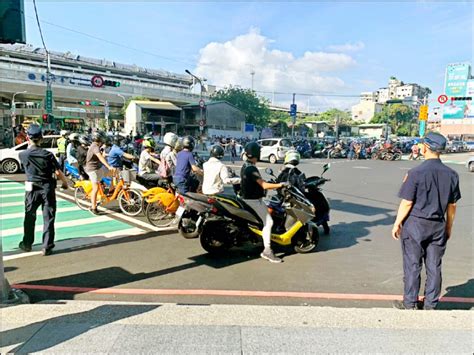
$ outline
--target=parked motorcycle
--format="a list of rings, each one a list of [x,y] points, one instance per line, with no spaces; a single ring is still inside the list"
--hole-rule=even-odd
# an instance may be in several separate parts
[[[183,200],[194,200],[194,208],[200,209],[202,222],[199,231],[201,246],[208,252],[212,254],[221,254],[235,245],[239,245],[243,242],[248,241],[258,243],[262,236],[263,222],[256,214],[243,200],[236,196],[224,195],[209,197],[197,194],[187,194]],[[315,209],[311,202],[296,187],[290,186],[278,190],[278,194],[272,197],[268,202],[268,207],[274,221],[272,229],[271,240],[279,245],[292,246],[297,253],[307,253],[315,249],[319,241],[319,234],[316,226],[312,221],[315,216]],[[273,176],[273,171],[267,167],[266,172]],[[184,212],[182,206],[178,209],[177,214]]]
[[[314,206],[316,214],[312,221],[318,226],[323,226],[324,234],[328,235],[330,232],[330,228],[328,223],[330,219],[330,206],[328,201],[322,192],[321,188],[325,183],[331,181],[322,176],[330,169],[330,164],[325,164],[321,176],[316,176],[310,177],[305,180],[305,186],[306,188],[305,195],[308,199]]]

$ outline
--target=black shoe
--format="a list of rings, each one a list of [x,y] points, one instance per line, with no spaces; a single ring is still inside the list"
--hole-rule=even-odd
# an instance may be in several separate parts
[[[430,311],[432,311],[436,309],[436,307],[430,306],[425,306],[424,305],[423,310]]]
[[[415,305],[408,307],[401,301],[395,300],[397,301],[393,301],[392,304],[393,308],[399,309],[402,310],[415,310],[417,309]]]
[[[89,210],[92,214],[97,215],[101,214],[100,213],[100,211],[96,208],[94,209],[90,208]]]
[[[44,249],[43,247],[42,251],[42,255],[44,256],[48,256],[53,254],[53,250],[52,248],[48,249]]]
[[[27,252],[31,252],[32,248],[33,247],[25,245],[23,241],[19,243],[19,248],[24,251]]]

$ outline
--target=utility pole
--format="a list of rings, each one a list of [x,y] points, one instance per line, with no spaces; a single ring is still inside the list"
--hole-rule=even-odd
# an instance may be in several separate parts
[[[23,91],[21,92],[17,92],[13,94],[11,105],[11,115],[12,135],[12,146],[15,146],[15,136],[16,116],[16,107],[15,96],[18,94],[22,94],[27,93],[27,91]]]
[[[49,51],[45,48],[46,54],[47,63],[46,80],[46,87],[45,106],[46,112],[48,115],[48,117],[53,117],[51,122],[49,123],[53,129],[56,129],[56,124],[54,118],[53,114],[52,116],[53,110],[53,98],[52,87],[51,68],[51,64]]]
[[[200,98],[199,102],[200,110],[200,127],[201,133],[204,129],[204,119],[203,115],[204,111],[205,103],[203,99],[203,93],[205,90],[203,83],[206,79],[202,79],[193,74],[188,70],[186,68],[185,72],[190,75],[193,78],[193,82],[195,78],[199,83],[200,85]]]
[[[335,120],[335,135],[337,141],[339,138],[339,116],[337,113]]]
[[[290,108],[290,114],[292,117],[292,134],[291,132],[292,138],[294,138],[294,129],[296,122],[296,115],[297,111],[296,111],[295,96],[297,94],[293,93],[292,98],[292,104]]]
[[[251,77],[251,89],[253,92],[254,88],[254,78],[255,72],[253,69],[250,73]]]

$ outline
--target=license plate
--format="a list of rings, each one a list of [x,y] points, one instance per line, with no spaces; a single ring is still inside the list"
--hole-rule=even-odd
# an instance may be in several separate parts
[[[181,206],[179,206],[176,212],[176,215],[179,217],[181,217],[183,214],[185,210],[185,208]]]

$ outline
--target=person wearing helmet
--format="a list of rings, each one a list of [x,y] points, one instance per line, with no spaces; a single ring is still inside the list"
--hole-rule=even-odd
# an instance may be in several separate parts
[[[108,163],[113,167],[120,170],[123,168],[123,158],[127,159],[128,160],[133,160],[134,156],[123,151],[120,145],[121,141],[121,137],[119,136],[115,136],[113,140],[113,144],[111,148],[108,153],[107,158]]]
[[[86,162],[87,153],[90,143],[89,139],[87,135],[82,135],[78,138],[79,144],[76,150],[76,156],[78,164],[78,170],[82,180],[88,180],[89,178],[87,174],[84,169]]]
[[[69,164],[74,166],[77,167],[78,165],[77,161],[76,150],[79,145],[79,134],[77,133],[73,133],[69,135],[69,142],[66,149],[66,159]]]
[[[66,159],[67,138],[68,132],[65,130],[61,130],[60,133],[61,137],[57,140],[57,144],[58,148],[57,155],[61,168],[61,169],[64,173],[64,163]]]
[[[203,164],[203,168],[204,176],[203,181],[202,192],[207,195],[211,195],[218,194],[224,192],[224,184],[240,184],[240,178],[236,177],[230,177],[227,167],[223,164],[221,160],[224,156],[224,149],[219,145],[214,145],[211,149],[210,153],[210,157],[208,161]]]
[[[173,151],[175,145],[178,140],[178,136],[171,132],[169,132],[164,135],[163,142],[165,143],[165,147],[163,149],[160,154],[160,159],[161,163],[159,167],[159,173],[162,179],[169,181],[172,178],[171,171],[167,158],[169,154]]]
[[[194,148],[195,144],[194,138],[190,136],[183,137],[183,150],[178,153],[177,157],[175,173],[173,177],[173,183],[177,186],[178,190],[182,195],[190,191],[190,187],[194,184],[193,177],[190,172],[200,175],[204,175],[202,171],[197,165],[192,152]]]
[[[44,256],[51,254],[54,247],[55,231],[54,223],[56,212],[56,198],[55,194],[56,182],[55,176],[62,181],[62,188],[68,189],[68,182],[62,171],[58,162],[52,153],[40,147],[42,137],[42,131],[40,126],[36,124],[31,124],[28,129],[27,134],[29,141],[29,146],[27,150],[22,151],[19,155],[21,163],[24,168],[26,176],[25,187],[25,207],[24,230],[23,240],[19,244],[20,249],[27,252],[31,251],[34,242],[36,214],[38,207],[42,205],[43,215],[43,239],[42,252]]]
[[[277,182],[289,182],[293,186],[297,187],[300,191],[304,193],[305,189],[305,174],[300,171],[297,166],[300,162],[300,154],[295,150],[291,150],[286,153],[284,161],[284,168],[278,176],[277,178]]]
[[[148,138],[143,140],[142,144],[143,150],[140,155],[139,162],[139,168],[138,172],[139,176],[146,180],[151,182],[153,185],[157,186],[160,179],[160,175],[155,172],[154,163],[158,166],[160,165],[160,160],[154,156],[154,152],[155,142],[152,138]]]
[[[170,173],[170,177],[171,177],[175,174],[177,161],[177,155],[183,148],[183,146],[182,139],[178,138],[175,145],[170,153],[165,158],[167,166],[169,167]]]
[[[250,142],[245,147],[245,153],[247,157],[247,160],[241,168],[241,195],[244,200],[257,214],[262,219],[264,226],[262,232],[264,247],[261,257],[274,263],[279,263],[283,260],[275,256],[271,248],[271,231],[273,224],[272,218],[268,211],[268,209],[262,199],[265,195],[265,190],[280,188],[286,186],[286,183],[269,183],[264,181],[256,165],[260,157],[261,148],[259,144],[255,142]]]
[[[116,169],[109,165],[101,151],[101,146],[105,143],[106,137],[105,133],[101,131],[95,131],[92,136],[92,141],[93,141],[88,150],[86,158],[85,172],[87,173],[92,184],[91,201],[91,206],[90,211],[94,214],[99,214],[97,207],[97,193],[99,188],[99,184],[103,177],[109,174],[109,172],[113,173]]]

